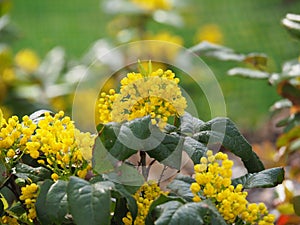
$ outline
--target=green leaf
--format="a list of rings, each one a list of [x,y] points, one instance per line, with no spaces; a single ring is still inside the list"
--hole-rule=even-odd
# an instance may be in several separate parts
[[[206,145],[190,137],[185,137],[184,142],[184,147],[183,145],[184,150],[189,156],[195,165],[196,164],[200,162],[200,158],[205,155],[206,151],[208,150]]]
[[[26,211],[24,207],[21,202],[14,202],[10,208],[8,210],[14,214],[16,216],[20,217],[26,213]]]
[[[145,224],[148,225],[152,225],[153,223],[151,216],[152,218],[152,213],[155,208],[160,205],[171,201],[175,202],[177,201],[183,204],[186,202],[181,198],[176,197],[172,196],[160,195],[157,199],[152,202],[149,208],[148,214],[145,220]]]
[[[190,114],[186,112],[185,112],[183,116],[180,117],[180,129],[181,133],[186,135],[190,136],[200,131],[200,126],[205,123],[201,120],[195,117],[194,117]]]
[[[258,70],[251,69],[247,68],[242,68],[239,67],[231,69],[226,73],[231,76],[239,76],[248,78],[261,79],[266,79],[270,77],[269,73]]]
[[[14,173],[18,178],[29,179],[33,182],[36,183],[39,181],[42,181],[46,179],[50,179],[51,175],[51,171],[50,170],[43,167],[32,167],[26,164],[20,163],[18,163],[15,168],[15,172]]]
[[[207,144],[207,145],[219,143],[234,154],[239,157],[240,157],[249,173],[259,172],[265,169],[262,163],[259,159],[255,152],[253,151],[251,146],[239,131],[231,120],[227,118],[222,118],[218,117],[207,122],[200,127],[200,132],[194,135],[194,137],[201,142]]]
[[[104,175],[105,178],[115,183],[121,184],[126,186],[127,188],[131,187],[135,190],[134,192],[144,183],[144,179],[142,175],[134,168],[131,166],[127,165],[123,163],[123,164],[115,169],[115,171],[109,173]]]
[[[92,166],[95,171],[99,174],[105,173],[113,171],[115,162],[116,160],[110,155],[101,142],[99,138],[96,138],[95,143],[93,148],[92,161]]]
[[[300,195],[293,197],[292,201],[295,213],[299,216],[300,216]]]
[[[156,225],[171,225],[194,224],[206,224],[223,225],[227,225],[223,218],[219,213],[217,209],[209,200],[207,200],[197,203],[193,202],[185,204],[181,203],[177,201],[168,202],[161,206],[163,210],[161,215],[155,222]]]
[[[51,220],[48,215],[49,212],[47,207],[46,206],[46,199],[48,191],[54,182],[51,180],[45,180],[39,189],[40,189],[38,197],[37,196],[36,207],[37,215],[38,219],[41,223],[42,224],[53,224]]]
[[[137,211],[138,211],[137,206],[136,200],[134,199],[132,195],[134,194],[139,187],[137,187],[133,193],[130,193],[127,188],[123,185],[116,183],[115,182],[114,189],[114,190],[120,194],[125,200],[126,198],[126,210],[128,206],[128,208],[134,221],[135,217],[136,219]],[[120,215],[116,215],[116,217],[120,217]],[[124,213],[124,210],[123,211]]]
[[[56,224],[62,224],[62,223],[65,219],[65,217],[68,212],[67,191],[68,182],[60,180],[59,180],[53,184],[49,189],[47,194],[46,197],[45,207],[48,209],[48,213],[47,211],[48,216],[51,220],[53,222]]]
[[[245,189],[258,188],[263,188],[274,187],[283,182],[284,178],[284,169],[282,168],[270,168],[272,169],[267,169],[259,172],[257,173],[250,174],[250,173],[238,178],[233,179],[232,182],[233,185],[242,184]]]
[[[126,159],[137,152],[136,150],[133,150],[128,147],[121,142],[118,137],[120,135],[125,136],[124,131],[122,134],[121,131],[122,124],[121,124],[113,122],[111,123],[105,124],[101,134],[99,136],[104,146],[109,153],[114,157],[119,160],[124,160]]]
[[[69,205],[69,209],[75,223],[78,224],[84,224],[95,225],[99,224],[106,225],[110,224],[110,206],[111,202],[110,195],[110,191],[113,185],[109,182],[100,182],[92,184],[84,180],[77,177],[71,177],[67,189],[68,201]]]
[[[172,190],[172,193],[176,194],[176,195],[185,199],[188,201],[191,201],[193,197],[193,194],[191,193],[190,186],[195,180],[189,176],[178,174],[174,180],[170,183],[169,183],[167,187],[171,190]]]
[[[155,159],[165,165],[175,169],[180,170],[181,166],[182,154],[184,140],[185,139],[178,136],[179,135],[165,134],[165,138],[163,140],[154,150],[148,151],[147,152],[147,153],[150,157]]]
[[[104,146],[109,153],[118,160],[124,160],[139,151],[145,151],[151,157],[168,166],[178,169],[180,168],[181,160],[181,153],[184,140],[175,134],[165,134],[156,126],[152,125],[150,116],[145,116],[147,117],[138,118],[128,122],[122,123],[109,123],[98,127],[99,132],[99,136]]]

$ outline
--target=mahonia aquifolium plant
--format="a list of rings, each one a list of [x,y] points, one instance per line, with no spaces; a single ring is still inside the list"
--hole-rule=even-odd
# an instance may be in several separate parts
[[[38,122],[34,122],[27,116],[23,116],[21,123],[17,116],[13,116],[6,121],[3,117],[0,109],[0,138],[1,160],[5,162],[7,171],[12,172],[12,169],[17,162],[22,162],[22,157],[26,155],[37,161],[38,164],[47,168],[52,172],[51,177],[55,182],[59,179],[66,180],[71,176],[76,176],[84,178],[89,170],[91,170],[91,160],[92,148],[94,144],[95,137],[89,133],[84,133],[75,128],[73,121],[68,116],[64,116],[64,111],[51,116],[50,112],[45,112],[44,118],[39,119]],[[21,187],[21,194],[19,198],[24,204],[27,211],[27,218],[28,222],[32,222],[36,217],[36,211],[35,204],[38,193],[39,187],[36,183],[31,182],[25,186]],[[1,224],[19,224],[18,220],[9,212],[1,218]]]
[[[235,188],[231,183],[233,161],[228,159],[227,154],[219,152],[214,155],[212,151],[208,150],[205,156],[200,159],[200,164],[196,164],[194,167],[195,175],[195,182],[191,184],[190,189],[194,195],[193,200],[195,202],[199,202],[206,199],[211,199],[215,204],[218,210],[225,220],[230,224],[234,224],[238,218],[243,220],[243,224],[264,225],[269,225],[274,224],[275,216],[269,213],[264,203],[254,204],[256,203],[249,203],[246,198],[247,196],[247,192],[243,191],[243,186],[239,183]]]
[[[143,117],[149,115],[151,116],[151,121],[153,125],[157,124],[162,130],[166,125],[169,117],[176,116],[178,117],[183,115],[184,111],[187,106],[186,100],[183,96],[178,84],[180,80],[174,76],[176,75],[171,70],[163,71],[162,69],[152,72],[150,68],[147,73],[128,73],[126,77],[121,80],[121,85],[119,93],[112,89],[107,93],[102,92],[99,99],[99,104],[100,122],[104,124],[110,122],[120,122],[129,121],[133,119]]]
[[[134,225],[143,225],[145,224],[145,220],[149,210],[149,208],[153,201],[157,198],[162,194],[167,195],[168,193],[161,190],[157,183],[154,181],[148,181],[141,186],[133,196],[137,203],[138,209],[137,217],[134,221]],[[126,216],[122,220],[125,225],[131,225],[133,221],[132,217],[130,212],[128,212]]]

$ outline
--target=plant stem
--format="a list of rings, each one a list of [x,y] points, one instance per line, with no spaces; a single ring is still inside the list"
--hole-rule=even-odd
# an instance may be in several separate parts
[[[142,174],[145,180],[147,181],[148,175],[146,165],[146,153],[144,151],[140,151],[140,163],[142,167]]]

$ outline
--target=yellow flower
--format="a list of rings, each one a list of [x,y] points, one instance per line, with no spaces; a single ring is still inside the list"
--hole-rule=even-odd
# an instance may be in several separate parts
[[[40,61],[36,53],[29,49],[23,49],[17,53],[15,57],[15,61],[16,65],[28,73],[32,73],[36,71],[39,65],[39,61]]]
[[[159,69],[154,72],[150,71],[146,74],[138,73],[128,73],[126,77],[121,80],[121,84],[120,93],[116,94],[113,89],[110,94],[102,93],[99,102],[100,121],[103,123],[112,122],[110,121],[119,122],[129,121],[131,120],[149,115],[151,116],[151,122],[153,125],[157,124],[162,130],[166,125],[169,117],[184,115],[184,111],[187,105],[185,100],[178,85],[179,80],[171,70],[164,71]]]
[[[248,224],[274,224],[274,216],[269,214],[264,203],[254,204],[256,203],[250,203],[246,200],[247,192],[243,192],[243,184],[238,184],[235,188],[231,183],[231,178],[233,161],[228,159],[227,154],[220,152],[214,155],[212,151],[208,150],[205,157],[200,158],[200,164],[196,164],[194,167],[195,173],[195,182],[191,184],[190,188],[193,195],[193,201],[198,202],[204,199],[210,198],[215,203],[218,210],[225,220],[229,223],[233,223],[238,218],[240,218]]]
[[[172,6],[169,0],[131,0],[131,2],[132,2],[141,8],[148,11],[152,11],[160,9],[165,10],[170,10]]]
[[[133,196],[136,200],[138,208],[137,216],[134,222],[134,225],[144,225],[145,223],[145,219],[148,213],[151,203],[162,194],[167,194],[167,192],[163,192],[160,188],[157,183],[153,181],[149,181],[149,182],[144,183],[139,189]],[[122,218],[123,223],[126,225],[131,225],[132,223],[132,217],[130,212],[128,212],[126,216],[127,217]]]
[[[223,42],[223,35],[219,27],[215,24],[209,24],[205,25],[199,29],[196,35],[196,42],[206,41],[217,44],[222,44]]]
[[[9,150],[6,155],[8,156],[6,157],[13,158],[15,155],[15,151],[13,149],[9,149]]]
[[[24,202],[28,211],[27,218],[31,221],[36,218],[36,211],[35,204],[38,194],[38,190],[39,188],[37,184],[33,183],[31,183],[31,184],[21,188],[21,194],[19,198],[21,201],[25,201]]]
[[[57,181],[59,178],[58,174],[54,173],[52,174],[51,175],[51,179],[54,179],[52,180]]]

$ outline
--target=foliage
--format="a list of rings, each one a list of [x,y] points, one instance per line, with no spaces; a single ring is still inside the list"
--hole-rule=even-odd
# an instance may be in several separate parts
[[[141,117],[137,115],[129,121],[129,116],[125,121],[104,123],[98,126],[97,142],[91,134],[77,131],[70,119],[61,112],[52,115],[47,111],[36,113],[29,117],[25,115],[20,123],[17,117],[12,117],[7,121],[2,118],[1,139],[1,157],[2,167],[5,172],[2,176],[2,214],[2,223],[13,223],[6,221],[18,219],[18,223],[31,224],[97,224],[120,224],[122,219],[125,224],[141,224],[145,223],[150,224],[180,224],[184,219],[193,223],[206,223],[214,221],[218,224],[231,224],[238,221],[242,222],[246,217],[228,219],[217,203],[213,199],[217,197],[209,194],[199,203],[193,202],[192,194],[195,190],[190,178],[179,177],[173,181],[181,180],[180,186],[170,184],[168,192],[161,191],[158,185],[160,181],[149,181],[148,176],[154,161],[157,161],[165,166],[180,170],[182,152],[186,150],[193,160],[197,173],[198,164],[208,157],[207,173],[211,172],[210,166],[216,166],[213,158],[220,159],[228,156],[220,152],[215,156],[208,149],[209,139],[222,145],[228,150],[242,159],[249,173],[242,178],[234,180],[234,185],[240,188],[272,187],[282,182],[284,172],[282,168],[275,168],[271,171],[264,169],[263,165],[246,140],[228,118],[219,118],[207,122],[203,122],[187,113],[182,114],[176,109],[174,114],[168,114],[174,120],[167,120],[162,127],[159,123],[160,117],[155,116],[158,111],[156,107],[151,108],[154,103],[150,102],[151,110]],[[221,175],[226,172],[226,184],[222,185],[222,191],[231,189],[231,174],[227,167],[221,168],[215,172]],[[98,165],[99,156],[107,153],[111,168],[107,170]],[[272,224],[273,219],[265,214],[267,210],[261,206],[263,211],[262,218],[267,224]],[[137,165],[130,161],[130,156],[138,153],[140,159]],[[170,132],[167,126],[170,121],[177,121]],[[197,216],[193,217],[186,213],[187,208]],[[90,154],[94,148],[92,159],[82,157]],[[222,125],[225,129],[225,134],[219,133]],[[103,101],[99,101],[100,110],[103,110]],[[152,158],[153,162],[147,163],[147,157]],[[111,113],[118,104],[112,104]],[[227,159],[230,166],[234,163]],[[204,196],[208,193],[204,187]],[[152,76],[159,78],[159,73]],[[23,205],[22,210],[15,210]],[[199,181],[196,172],[195,180]],[[191,123],[197,120],[201,123]]]
[[[99,41],[92,47],[79,64],[67,62],[63,48],[57,47],[53,49],[41,60],[31,49],[25,49],[13,55],[7,39],[0,40],[5,43],[0,49],[1,63],[0,67],[1,103],[20,113],[17,100],[21,100],[29,109],[22,111],[29,116],[10,116],[3,106],[4,117],[0,109],[0,165],[1,173],[0,180],[1,194],[0,211],[2,224],[167,224],[197,223],[202,224],[273,224],[275,219],[268,211],[263,203],[256,204],[248,202],[245,198],[248,192],[244,189],[274,187],[283,182],[285,170],[281,167],[266,169],[261,161],[235,124],[229,118],[217,117],[205,122],[186,111],[188,104],[179,86],[180,80],[167,64],[145,60],[138,62],[112,74],[113,86],[101,76],[99,81],[105,83],[101,88],[95,115],[97,131],[93,134],[81,131],[63,111],[52,113],[56,108],[63,109],[68,113],[70,103],[66,104],[78,83],[83,80],[85,84],[96,82],[96,74],[109,74],[110,69],[117,67],[115,57],[125,61],[130,55],[117,55],[102,62],[105,51],[110,50],[114,45],[106,40]],[[116,16],[110,25],[115,43],[127,43],[131,41],[156,39],[182,45],[183,39],[168,33],[152,34],[145,29],[151,21],[169,26],[182,25],[184,21],[180,14],[180,5],[173,5],[168,0],[134,1],[117,0],[104,2],[108,12]],[[205,42],[190,49],[200,55],[204,55],[223,60],[232,60],[242,62],[252,66],[254,70],[239,68],[232,69],[230,75],[240,74],[250,77],[266,78],[266,56],[262,54],[237,54],[232,49]],[[223,152],[230,152],[242,161],[247,173],[239,178],[231,179],[233,162]],[[280,85],[280,93],[290,98],[291,103],[298,104],[297,94],[292,84],[281,83],[274,74],[272,82]],[[194,174],[190,176],[180,174],[184,154],[187,155],[194,166]],[[150,50],[147,55],[150,59],[158,55],[164,55],[168,58],[175,58],[178,52],[164,49]],[[176,178],[167,181],[167,187],[161,184],[167,168],[175,169],[179,174]],[[163,167],[158,180],[149,180],[155,163]],[[295,137],[296,130],[281,140],[283,146]],[[0,32],[7,33],[8,19],[3,15],[0,19],[5,26]],[[92,94],[86,89],[82,101],[87,104],[86,95]],[[85,122],[93,119],[83,112]],[[88,79],[83,79],[82,72],[88,72]],[[214,150],[215,154],[209,149],[215,146],[220,146]],[[117,90],[115,83],[120,80],[120,86]],[[37,107],[47,110],[36,111]],[[122,9],[122,16],[117,15]],[[10,30],[8,35],[15,35]],[[128,71],[126,78],[122,75]]]
[[[228,75],[233,76],[239,76],[254,79],[262,79],[267,80],[269,84],[273,86],[282,99],[274,103],[270,108],[272,113],[275,114],[281,111],[288,109],[288,116],[277,123],[277,127],[283,127],[283,132],[277,139],[276,146],[278,150],[279,161],[284,161],[285,167],[290,167],[286,179],[292,179],[298,186],[299,176],[299,167],[290,162],[293,157],[299,157],[300,143],[300,82],[300,65],[299,58],[288,61],[284,63],[280,72],[271,72],[267,70],[267,56],[260,54],[250,54],[246,55],[238,53],[231,49],[226,47],[206,43],[202,43],[192,49],[195,53],[215,58],[221,60],[230,60],[243,63],[246,67],[239,67],[233,68],[228,71]],[[285,182],[284,187],[285,190],[283,196],[284,199],[277,208],[283,214],[279,219],[279,224],[298,223],[300,219],[292,214],[300,215],[299,206],[299,196],[294,196],[293,190],[288,190]],[[300,22],[300,15],[294,14],[287,14],[285,18],[282,20],[282,24],[289,32],[293,37],[299,40]],[[291,210],[285,210],[288,206]],[[288,191],[291,194],[287,195]]]

